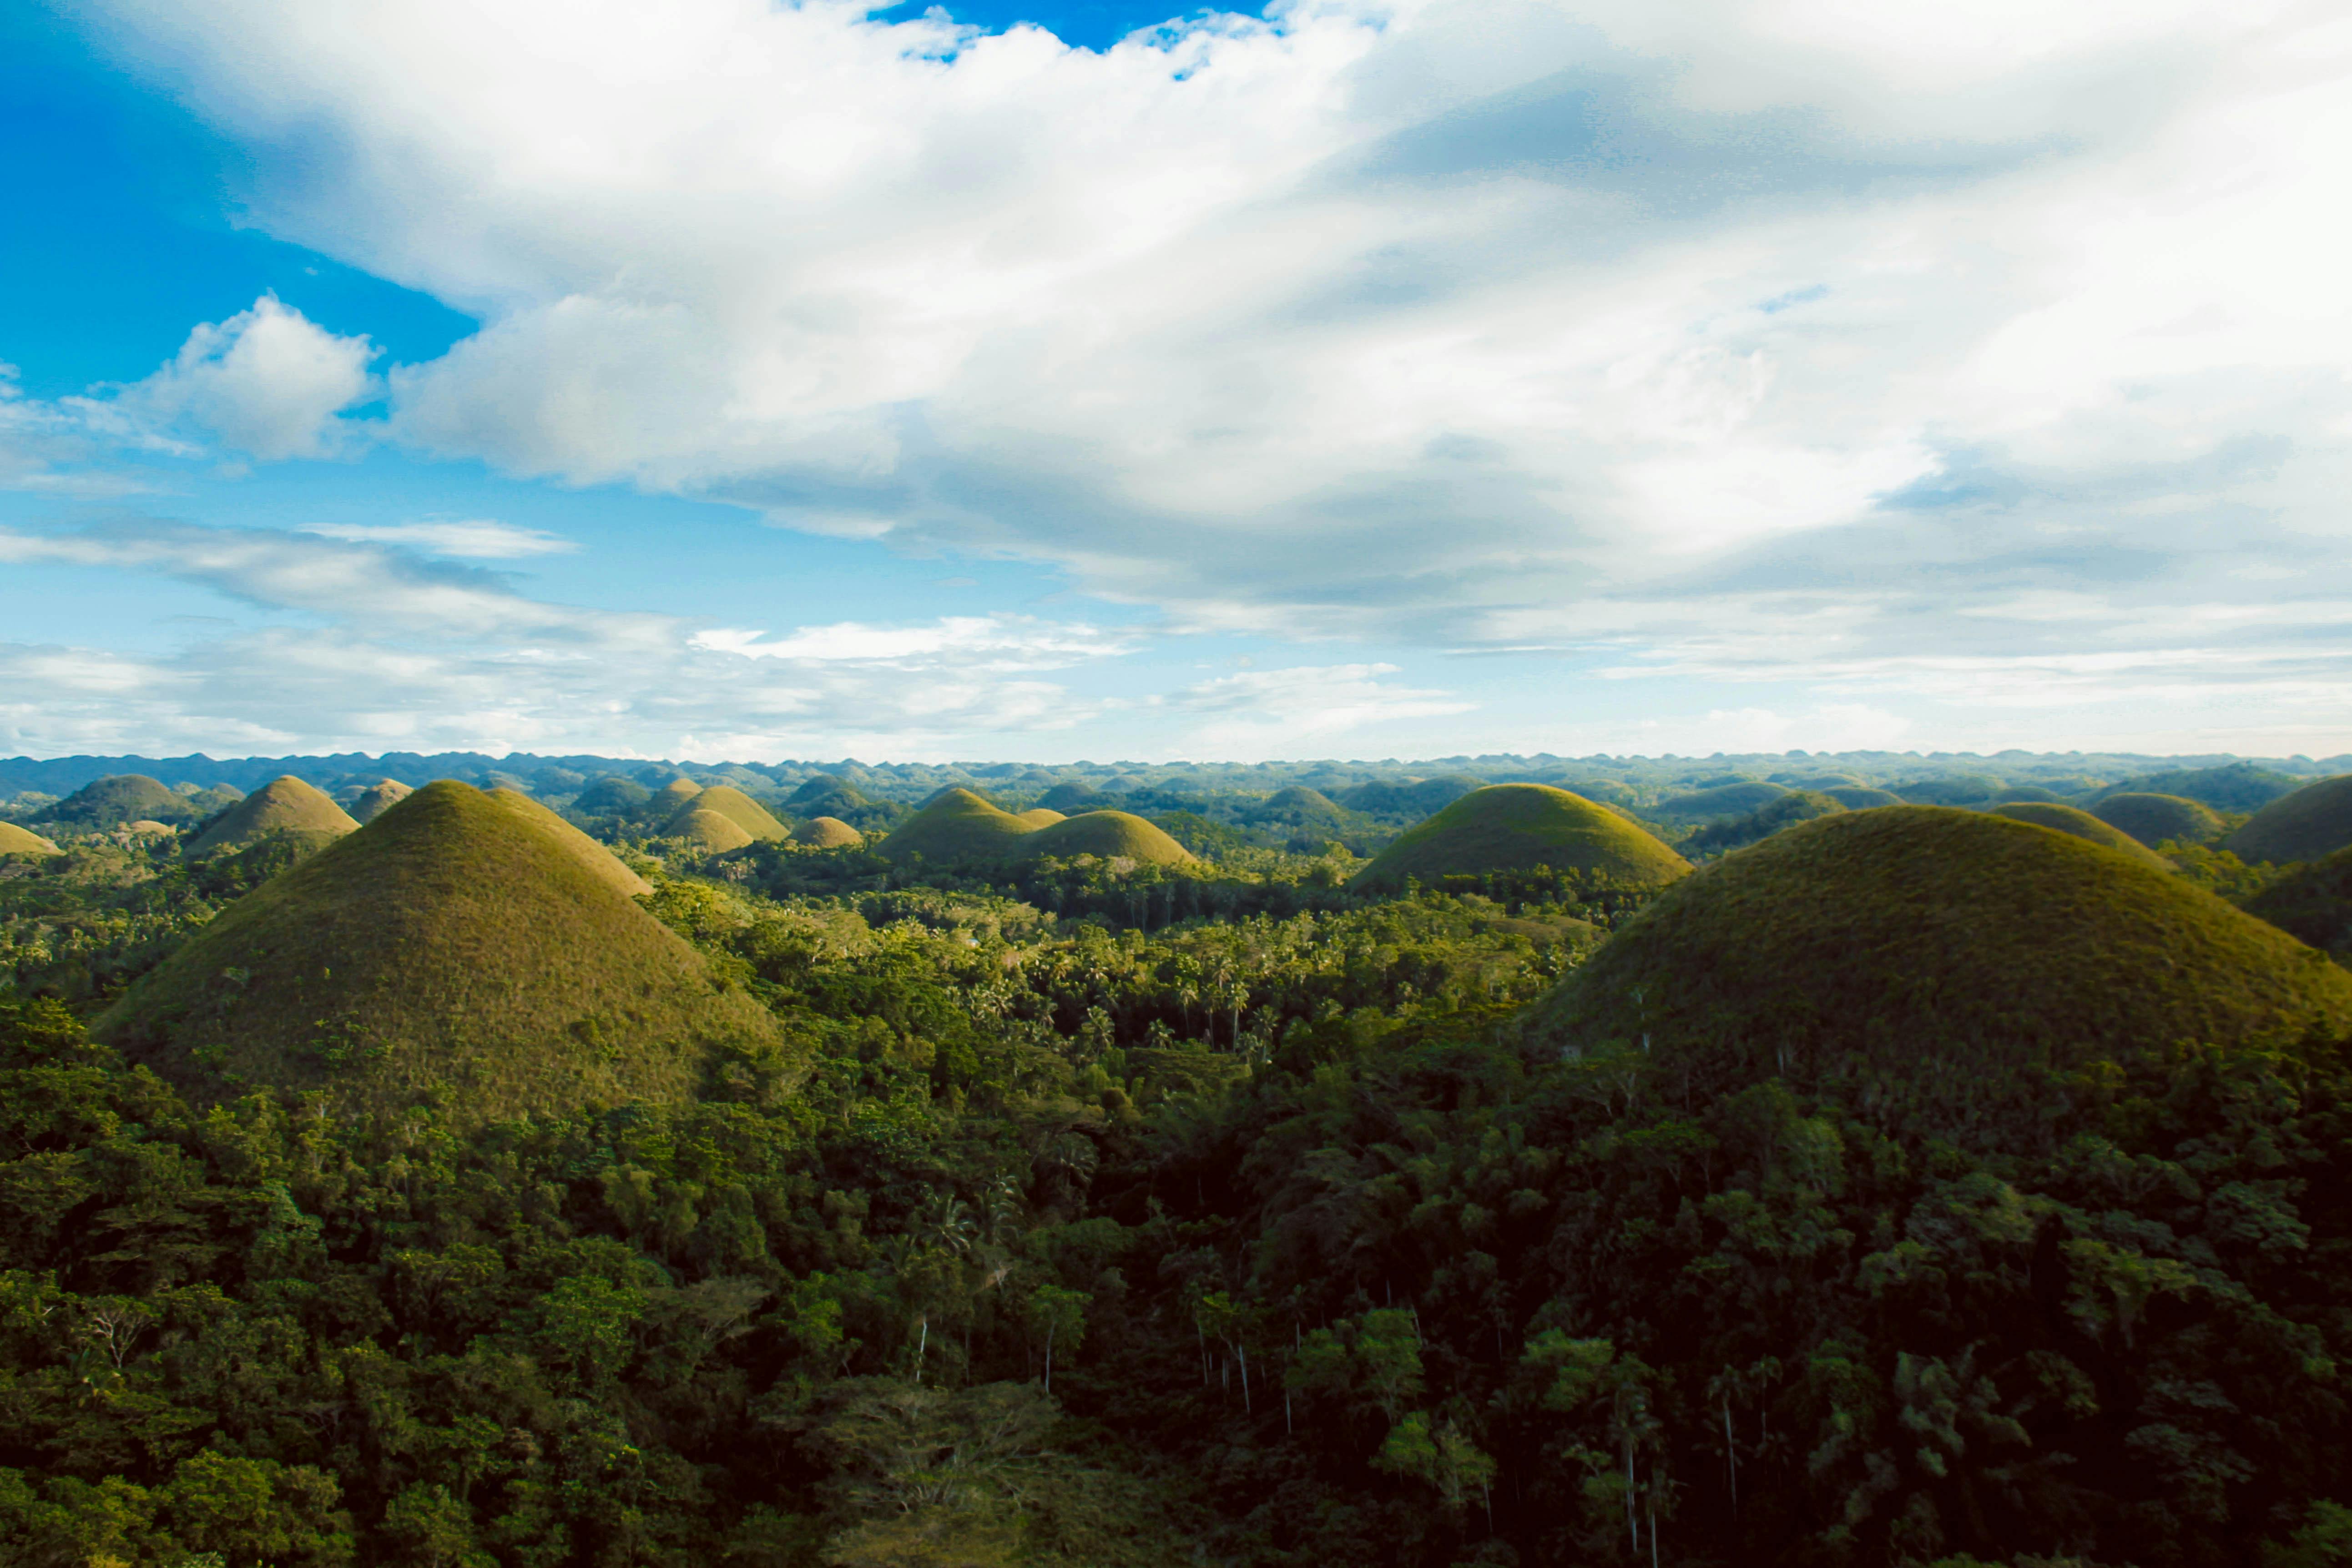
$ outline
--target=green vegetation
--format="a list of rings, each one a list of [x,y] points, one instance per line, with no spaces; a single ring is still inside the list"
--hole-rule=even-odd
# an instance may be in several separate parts
[[[714,1052],[778,1048],[773,1022],[738,988],[717,983],[700,957],[604,879],[529,813],[450,781],[421,790],[366,826],[234,902],[103,1016],[97,1032],[167,1079],[205,1098],[231,1098],[247,1084],[320,1091],[347,1115],[395,1116],[410,1104],[430,1105],[452,1126],[637,1100],[675,1100],[692,1093]]]
[[[691,779],[680,776],[670,780],[653,795],[650,804],[656,820],[665,819],[702,792],[702,786]]]
[[[653,793],[636,781],[618,775],[607,775],[586,784],[572,799],[572,809],[585,816],[638,816],[650,807]]]
[[[627,898],[641,897],[652,891],[649,884],[605,847],[548,807],[521,792],[501,789],[488,792],[487,799],[533,826],[595,879]]]
[[[941,865],[1001,858],[1012,852],[1008,842],[1034,831],[1032,825],[996,806],[972,791],[955,786],[944,791],[887,835],[877,847],[881,855],[894,861],[905,861],[919,856],[928,864]]]
[[[357,829],[361,825],[325,795],[299,778],[285,774],[228,807],[185,845],[185,854],[201,857],[247,847],[267,837],[282,835],[314,851]]]
[[[792,837],[795,842],[819,848],[836,848],[860,846],[864,843],[863,836],[855,828],[835,817],[818,816],[803,821],[794,830]]]
[[[693,812],[709,813],[730,822],[743,836],[745,840],[777,841],[789,837],[789,830],[756,801],[732,786],[721,784],[709,787],[693,795],[662,831],[674,835],[685,833],[688,817]]]
[[[2047,828],[2110,848],[2155,870],[2172,871],[2172,863],[2126,832],[2079,808],[2049,803],[2020,802],[1992,806],[1990,814]]]
[[[2004,794],[2009,786],[2003,779],[1990,774],[1965,773],[1907,781],[1892,785],[1893,789],[1906,803],[1953,806],[1987,805]]]
[[[1463,796],[1395,840],[1358,874],[1351,886],[1366,892],[1402,890],[1409,879],[1437,887],[1454,878],[1478,878],[1545,868],[1617,885],[1654,889],[1688,872],[1688,862],[1625,818],[1580,796],[1541,784],[1491,785]]]
[[[47,856],[58,854],[58,847],[49,839],[12,823],[0,822],[0,856]]]
[[[1013,815],[1032,830],[1045,827],[1065,820],[1063,814],[1045,807],[1033,807]]]
[[[1046,791],[1037,803],[1039,806],[1067,815],[1074,815],[1099,808],[1109,804],[1109,798],[1102,791],[1082,782],[1070,781],[1058,784]]]
[[[1854,786],[1830,785],[1816,791],[1850,810],[1863,810],[1905,804],[1903,797],[1883,789]]]
[[[2352,1026],[2352,977],[2299,943],[2197,888],[2081,839],[1990,815],[1926,806],[1825,816],[1724,858],[1664,893],[1545,1003],[1536,1026],[1540,1037],[1570,1052],[1600,1058],[1632,1048],[1709,1100],[1779,1078],[1801,1092],[1832,1098],[1888,1128],[1996,1146],[2043,1147],[2048,1109],[2080,1078],[2195,1040],[2234,1047],[2294,1041],[2311,1029]]]
[[[2284,864],[2318,859],[2352,845],[2352,773],[2309,784],[2266,805],[2222,841],[2224,847],[2246,861]]]
[[[1795,824],[1848,809],[1843,805],[1825,793],[1806,790],[1786,792],[1743,817],[1713,822],[1692,834],[1681,846],[1687,853],[1701,855],[1718,854],[1756,842]]]
[[[1123,811],[1098,810],[1059,820],[1017,841],[1017,849],[1023,859],[1069,858],[1090,855],[1108,859],[1121,858],[1146,865],[1170,866],[1191,862],[1193,858],[1181,844],[1148,821]]]
[[[190,799],[153,778],[140,774],[112,775],[89,784],[49,808],[45,816],[57,822],[89,827],[110,827],[143,819],[173,824],[192,820],[198,815]]]
[[[1660,802],[1646,814],[1661,822],[1685,824],[1746,816],[1790,793],[1785,786],[1758,780],[1743,780],[1673,796]]]
[[[2302,786],[2307,780],[2242,762],[2220,767],[2167,772],[2134,778],[2105,792],[2109,795],[2128,793],[2147,793],[2177,795],[2195,801],[2220,812],[2253,812]]]
[[[349,809],[349,814],[355,822],[363,825],[414,792],[411,786],[395,780],[385,779],[369,786],[359,794]]]
[[[662,829],[662,837],[681,839],[700,852],[714,854],[729,852],[760,841],[730,817],[701,807],[696,801],[689,801]]]
[[[2169,842],[2189,845],[2209,845],[2222,837],[2227,826],[2222,816],[2208,805],[2179,795],[2128,791],[2104,796],[2092,808],[2092,815],[2152,849]]]
[[[2352,848],[2347,848],[2285,874],[2246,900],[2242,906],[2247,911],[2341,961],[2352,963]]]

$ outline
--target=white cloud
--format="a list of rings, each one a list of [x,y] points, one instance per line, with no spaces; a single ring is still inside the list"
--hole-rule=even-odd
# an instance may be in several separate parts
[[[302,532],[347,542],[383,543],[407,547],[428,554],[464,559],[504,560],[577,551],[577,542],[542,531],[517,527],[489,520],[472,520],[374,525],[339,523],[304,524]]]
[[[1175,708],[1205,716],[1172,742],[1167,754],[1218,756],[1247,761],[1298,755],[1303,742],[1326,742],[1405,721],[1463,713],[1475,706],[1448,691],[1392,686],[1381,679],[1399,672],[1394,665],[1374,663],[1245,671],[1197,683],[1166,700]]]
[[[149,377],[121,390],[109,405],[113,412],[161,431],[191,426],[235,451],[265,460],[332,456],[345,447],[349,434],[336,416],[376,392],[367,366],[377,352],[365,336],[340,338],[269,295],[263,295],[252,308],[218,323],[194,327],[177,355]]]
[[[950,659],[985,670],[1063,668],[1133,650],[1137,639],[1085,625],[1041,622],[1026,616],[947,616],[926,626],[884,626],[848,622],[805,627],[772,639],[763,632],[715,628],[695,634],[697,647],[746,658],[828,664],[860,663],[905,667]]]

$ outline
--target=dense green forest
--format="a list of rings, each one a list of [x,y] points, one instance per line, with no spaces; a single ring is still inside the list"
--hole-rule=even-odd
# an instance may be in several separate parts
[[[283,840],[194,863],[156,844],[90,837],[0,878],[0,1560],[61,1568],[600,1564],[1470,1564],[2012,1563],[2315,1565],[2352,1560],[2352,1049],[2326,1033],[2251,1045],[2153,1039],[2045,1082],[2031,1120],[1957,1139],[1771,1079],[1707,1100],[1637,1042],[1566,1053],[1529,1026],[1530,1007],[1643,907],[1648,891],[1538,874],[1377,899],[1348,890],[1355,857],[1234,845],[1224,859],[1185,868],[1047,862],[1008,875],[913,875],[866,850],[761,846],[708,862],[634,853],[652,912],[777,1018],[785,1047],[714,1057],[691,1103],[624,1103],[463,1131],[457,1096],[369,1109],[280,1088],[195,1101],[89,1036],[89,1018],[299,850]],[[2208,853],[2192,882],[2246,877]]]

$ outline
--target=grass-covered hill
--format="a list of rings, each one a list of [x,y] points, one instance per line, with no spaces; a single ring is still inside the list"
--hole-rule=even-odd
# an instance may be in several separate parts
[[[1957,773],[1915,779],[1893,784],[1892,789],[1907,803],[1943,805],[1976,805],[1988,804],[2002,796],[2008,787],[2007,781],[1988,773]]]
[[[386,1111],[425,1099],[464,1125],[639,1099],[677,1100],[691,1093],[713,1048],[774,1046],[774,1020],[743,992],[720,985],[700,956],[589,866],[535,815],[452,781],[428,785],[362,828],[232,904],[100,1019],[98,1033],[171,1079],[207,1096],[230,1092],[238,1080],[325,1090],[345,1109]]]
[[[39,855],[47,856],[58,853],[58,847],[52,841],[16,824],[0,821],[0,856]]]
[[[2312,783],[2265,805],[2221,842],[2224,847],[2250,864],[2266,861],[2280,864],[2317,860],[2352,845],[2352,773]]]
[[[1799,823],[1849,809],[1826,793],[1801,789],[1784,794],[1742,817],[1714,821],[1694,832],[1682,847],[1693,855],[1721,853],[1757,842]]]
[[[1469,774],[1451,773],[1412,781],[1377,779],[1348,788],[1334,797],[1339,805],[1369,816],[1418,819],[1433,814],[1471,791],[1484,786],[1486,781]]]
[[[1661,800],[1648,814],[1658,821],[1683,824],[1743,817],[1790,792],[1785,786],[1759,780],[1743,780],[1737,783],[1719,784]]]
[[[930,864],[1000,859],[1014,852],[1010,842],[1035,831],[1031,824],[1000,808],[969,789],[951,787],[940,792],[929,804],[889,833],[877,847],[880,853],[893,860],[905,861],[919,856]]]
[[[247,847],[264,838],[281,836],[314,850],[358,829],[361,824],[321,792],[299,778],[285,774],[247,795],[212,821],[185,846],[184,854],[200,857]]]
[[[2179,795],[2129,791],[2105,796],[2091,808],[2092,815],[2152,849],[2170,841],[2194,845],[2207,844],[2222,836],[2227,826],[2222,816],[2210,806]]]
[[[2222,812],[2253,812],[2296,789],[2307,781],[2250,763],[2235,763],[2221,766],[2169,771],[2134,777],[2109,788],[2099,798],[2127,793],[2151,793],[2182,796]]]
[[[681,840],[698,851],[709,853],[727,853],[759,841],[730,817],[689,800],[662,828],[662,836]]]
[[[44,815],[53,820],[88,828],[113,827],[141,819],[173,824],[193,820],[198,812],[189,799],[155,778],[139,774],[110,775],[92,782],[58,802]]]
[[[648,806],[657,820],[666,818],[702,792],[703,786],[689,778],[678,776],[667,781],[655,792]]]
[[[821,848],[848,847],[862,844],[865,837],[856,828],[834,816],[819,816],[804,820],[793,829],[793,837],[795,842]]]
[[[1362,891],[1400,891],[1412,878],[1434,887],[1449,877],[1529,871],[1544,867],[1636,887],[1657,887],[1688,873],[1689,863],[1662,842],[1617,813],[1566,791],[1538,784],[1501,784],[1475,790],[1399,837],[1352,879],[1350,887]]]
[[[520,791],[500,789],[488,793],[488,800],[531,824],[560,847],[589,874],[627,898],[644,897],[652,891],[650,885],[606,847],[541,803]]]
[[[572,803],[572,809],[588,816],[607,816],[638,814],[648,807],[653,797],[652,792],[637,781],[620,775],[607,775],[587,784],[574,797]]]
[[[2088,812],[2069,805],[2040,802],[2011,802],[1990,808],[1993,815],[2049,828],[2115,850],[2155,869],[2170,871],[2173,865],[2137,839]]]
[[[1067,815],[1083,813],[1108,805],[1109,797],[1102,791],[1082,781],[1065,781],[1047,790],[1037,801],[1039,806]]]
[[[395,780],[385,779],[370,785],[359,793],[348,808],[348,814],[358,823],[363,825],[414,793],[412,786]]]
[[[2106,1060],[2160,1058],[2187,1040],[2230,1046],[2352,1023],[2352,977],[2311,949],[2182,879],[2080,838],[1989,814],[1927,806],[1837,815],[1802,825],[1713,864],[1663,893],[1535,1011],[1537,1037],[1574,1053],[1641,1052],[1699,1101],[1777,1076],[1886,1121],[1955,1136],[2025,1138],[2073,1093],[2068,1076]]]
[[[1194,858],[1171,836],[1146,819],[1120,810],[1099,810],[1065,818],[1011,843],[1023,859],[1071,858],[1087,854],[1106,858],[1123,858],[1150,865],[1167,866],[1189,862]]]
[[[692,796],[662,831],[670,835],[683,835],[687,818],[694,812],[707,812],[728,820],[743,834],[746,841],[780,841],[789,837],[789,829],[752,798],[730,785],[719,784],[704,789]]]
[[[2248,912],[2346,962],[2352,963],[2352,848],[2346,848],[2301,868],[2274,882],[2243,905]]]
[[[1885,790],[1861,785],[1831,785],[1821,788],[1818,792],[1851,810],[1863,810],[1905,804],[1901,796]]]
[[[1047,807],[1038,806],[1026,809],[1014,815],[1034,831],[1052,826],[1065,820],[1064,814]]]

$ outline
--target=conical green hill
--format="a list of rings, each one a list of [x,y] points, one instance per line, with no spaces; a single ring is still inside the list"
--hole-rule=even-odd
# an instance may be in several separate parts
[[[585,785],[572,802],[573,808],[586,814],[605,815],[635,812],[648,805],[653,797],[651,791],[634,780],[617,775],[606,775]]]
[[[2179,795],[2143,793],[2126,793],[2107,796],[2091,807],[2092,815],[2153,849],[2168,841],[2204,845],[2221,836],[2225,828],[2224,819],[2210,807]]]
[[[789,805],[797,809],[837,797],[845,797],[854,804],[864,804],[866,797],[851,784],[838,775],[827,773],[815,774],[804,781],[787,797]]]
[[[684,803],[702,792],[702,786],[688,777],[680,776],[673,779],[654,794],[650,804],[653,812],[665,816],[675,812]]]
[[[1399,837],[1351,880],[1350,887],[1370,891],[1401,891],[1409,878],[1434,886],[1449,876],[1475,876],[1550,868],[1638,886],[1659,886],[1689,873],[1689,863],[1662,842],[1627,819],[1581,796],[1544,784],[1495,784],[1469,793]]]
[[[58,853],[58,846],[51,841],[15,824],[0,822],[0,856],[26,855],[51,855]]]
[[[2221,843],[2249,864],[2267,861],[2280,864],[2319,859],[2352,845],[2352,773],[2311,783],[2267,805]]]
[[[2067,835],[1966,809],[1902,806],[1821,817],[1722,858],[1661,894],[1539,1005],[1529,1021],[1532,1038],[1575,1057],[1622,1047],[1640,1054],[1693,1103],[1778,1076],[1885,1121],[1949,1135],[2013,1136],[2031,1142],[2068,1073],[2102,1060],[2173,1051],[2183,1040],[2231,1045],[2352,1023],[2352,977],[2307,947],[2186,881]]]
[[[1048,808],[1034,807],[1015,814],[1019,819],[1029,826],[1033,830],[1046,827],[1066,820],[1064,814]]]
[[[749,846],[757,840],[730,817],[690,801],[663,828],[663,836],[682,839],[698,849],[711,853],[723,853]]]
[[[518,791],[501,789],[488,793],[486,798],[539,828],[575,860],[582,868],[627,899],[651,894],[651,885],[615,857],[612,851],[539,801]]]
[[[1041,806],[1066,814],[1090,810],[1105,803],[1106,797],[1102,792],[1081,781],[1066,781],[1056,784],[1041,796],[1037,804]]]
[[[1744,816],[1790,792],[1784,786],[1762,781],[1748,780],[1704,789],[1663,800],[1650,813],[1655,819],[1667,822],[1696,822]]]
[[[395,780],[384,779],[364,790],[354,801],[348,813],[362,826],[415,792],[411,786]]]
[[[324,794],[298,777],[283,774],[231,806],[184,847],[186,856],[202,857],[250,845],[266,837],[283,836],[301,840],[311,848],[320,847],[358,829],[361,825]]]
[[[796,842],[822,848],[845,847],[862,844],[865,837],[856,828],[833,816],[819,816],[805,821],[793,830],[793,837]]]
[[[1018,852],[1024,860],[1091,855],[1105,858],[1124,858],[1149,864],[1164,866],[1190,862],[1194,858],[1178,842],[1155,825],[1133,814],[1114,810],[1091,811],[1055,822],[1018,841]]]
[[[2304,867],[2267,888],[2243,906],[2248,911],[2314,947],[2334,953],[2340,960],[2352,962],[2352,848],[2347,848]]]
[[[1016,852],[1011,842],[1034,831],[1032,825],[992,805],[970,790],[953,787],[942,791],[928,805],[888,834],[877,847],[881,853],[897,861],[919,856],[933,864],[978,859],[1000,859]]]
[[[744,837],[744,841],[776,841],[789,837],[789,830],[754,799],[730,785],[711,786],[695,795],[663,830],[667,836],[685,836],[684,822],[693,811],[707,812],[730,821]]]
[[[196,813],[189,799],[151,776],[133,774],[108,776],[93,781],[48,809],[47,816],[57,821],[93,827],[109,827],[144,818],[170,823],[190,820]]]
[[[424,788],[367,826],[231,905],[99,1020],[98,1032],[133,1057],[206,1097],[234,1092],[238,1080],[325,1090],[350,1110],[387,1111],[429,1099],[458,1127],[639,1099],[682,1100],[693,1092],[709,1049],[728,1045],[757,1049],[780,1043],[774,1019],[746,994],[718,982],[694,950],[585,866],[534,817],[447,780]]]
[[[2172,863],[2128,835],[2087,812],[2063,805],[2034,802],[2013,802],[1993,807],[1990,814],[2061,832],[2113,849],[2155,869],[2168,871],[2174,869]]]

